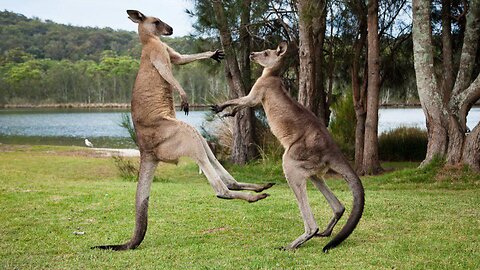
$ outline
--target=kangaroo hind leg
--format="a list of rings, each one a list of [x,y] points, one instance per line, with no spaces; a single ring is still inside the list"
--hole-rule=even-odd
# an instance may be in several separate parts
[[[217,172],[209,161],[205,154],[204,158],[197,159],[197,162],[212,187],[216,193],[216,197],[224,199],[241,199],[245,200],[249,202],[255,202],[265,198],[269,195],[264,193],[258,194],[251,194],[240,192],[230,191],[217,173]]]
[[[198,164],[218,197],[226,199],[242,199],[250,202],[254,202],[267,197],[269,194],[252,194],[230,191],[227,186],[222,180],[222,177],[214,167],[208,156],[211,151],[210,149],[206,149],[204,145],[205,140],[194,128],[182,122],[174,120],[169,120],[175,124],[174,130],[175,136],[170,136],[168,143],[161,144],[156,150],[157,157],[168,156],[172,159],[176,159],[182,156],[190,157]]]
[[[147,230],[148,214],[148,208],[150,192],[152,182],[155,170],[158,164],[156,158],[148,156],[141,156],[139,177],[137,185],[135,205],[136,205],[135,226],[134,233],[130,241],[124,244],[116,245],[109,245],[97,246],[93,248],[116,250],[121,250],[134,249],[140,245],[144,238]]]
[[[316,234],[316,236],[322,237],[326,237],[331,235],[333,229],[339,220],[342,216],[345,210],[344,206],[341,203],[333,193],[328,187],[323,178],[323,177],[312,176],[311,179],[312,182],[316,187],[324,196],[333,211],[333,216],[329,222],[325,230]]]
[[[315,220],[311,209],[308,200],[306,186],[306,180],[307,176],[301,172],[299,168],[292,167],[288,168],[285,164],[285,159],[284,162],[284,171],[289,185],[295,195],[297,202],[299,208],[304,222],[305,232],[291,243],[284,249],[295,249],[306,242],[313,237],[317,233],[319,229]]]
[[[216,158],[205,140],[202,137],[202,144],[207,154],[208,159],[221,179],[225,184],[229,190],[249,190],[257,192],[261,192],[273,186],[276,183],[257,184],[237,182],[230,174],[220,163]]]

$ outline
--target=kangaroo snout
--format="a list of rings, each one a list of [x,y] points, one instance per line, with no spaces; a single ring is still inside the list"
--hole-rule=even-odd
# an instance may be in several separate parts
[[[173,34],[173,28],[170,26],[169,25],[165,25],[165,33],[164,35],[168,36]]]

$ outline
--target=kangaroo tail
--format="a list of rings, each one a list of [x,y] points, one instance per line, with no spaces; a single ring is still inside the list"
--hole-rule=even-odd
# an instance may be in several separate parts
[[[328,252],[328,250],[334,248],[347,238],[353,231],[359,222],[363,212],[364,206],[364,190],[361,182],[359,178],[347,162],[340,162],[344,164],[337,166],[332,166],[332,169],[336,171],[342,175],[348,184],[353,194],[353,207],[349,217],[346,223],[339,233],[323,248],[323,252]]]

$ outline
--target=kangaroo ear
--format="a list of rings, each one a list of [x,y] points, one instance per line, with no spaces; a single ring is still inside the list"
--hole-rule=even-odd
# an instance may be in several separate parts
[[[285,54],[287,50],[288,44],[286,41],[282,41],[278,46],[276,50],[277,55],[280,56],[284,55]]]
[[[144,22],[142,21],[147,17],[144,14],[136,10],[127,10],[127,14],[129,15],[129,19],[136,23]]]

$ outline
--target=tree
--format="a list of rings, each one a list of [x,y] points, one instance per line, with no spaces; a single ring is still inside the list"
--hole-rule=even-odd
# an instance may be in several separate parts
[[[324,77],[323,73],[324,63],[323,49],[324,45],[326,25],[327,5],[327,1],[323,0],[297,0],[298,15],[299,47],[299,73],[298,77],[299,85],[298,101],[311,111],[318,116],[321,121],[327,126],[330,113],[328,113],[327,95],[325,94]]]
[[[227,73],[227,79],[230,81],[229,86],[234,98],[241,97],[247,95],[249,91],[246,87],[245,83],[242,78],[235,50],[233,45],[232,36],[227,19],[225,15],[225,10],[221,0],[212,0],[213,9],[216,20],[216,25],[220,34],[220,38],[225,54],[225,69]],[[254,136],[255,132],[254,127],[254,114],[252,109],[247,109],[239,112],[235,117],[235,121],[233,133],[234,137],[231,158],[233,163],[240,164],[244,164],[256,156],[256,149],[254,141]]]
[[[351,81],[353,92],[353,103],[355,110],[356,119],[355,138],[355,168],[357,172],[362,172],[364,156],[365,129],[366,113],[366,103],[367,77],[368,67],[364,66],[363,79],[363,84],[359,77],[361,58],[363,49],[366,45],[367,35],[367,10],[364,1],[355,1],[354,7],[353,9],[356,15],[358,22],[358,30],[357,37],[354,42],[353,49],[353,54],[351,72]]]
[[[356,118],[355,139],[355,169],[360,174],[375,174],[381,171],[378,155],[378,114],[380,87],[385,82],[392,84],[391,76],[388,72],[393,73],[394,67],[388,63],[395,62],[399,46],[410,36],[404,34],[405,27],[393,30],[397,27],[396,20],[400,13],[405,10],[406,1],[384,1],[372,0],[366,5],[365,1],[346,1],[347,9],[351,10],[353,24],[351,28],[355,29],[355,21],[356,27],[352,48],[351,65],[351,81],[353,93],[353,100]],[[379,4],[382,4],[382,9],[379,13]]]
[[[480,122],[467,136],[466,117],[471,107],[480,97],[480,75],[474,76],[480,31],[480,1],[476,0],[470,2],[466,20],[466,25],[458,70],[451,95],[445,95],[445,87],[439,87],[434,71],[434,64],[433,55],[434,47],[432,42],[431,15],[430,1],[422,0],[413,0],[413,32],[415,68],[419,97],[426,117],[428,137],[427,155],[422,165],[428,164],[435,156],[446,157],[449,164],[465,163],[475,169],[480,170],[480,149]],[[450,4],[444,1],[443,5]],[[442,64],[449,65],[448,61]],[[442,10],[448,10],[447,6]],[[445,37],[449,33],[443,33]],[[449,30],[445,28],[444,32]]]
[[[380,55],[378,27],[378,0],[369,0],[368,6],[367,27],[368,31],[367,38],[368,50],[367,67],[368,71],[367,104],[365,127],[363,163],[362,165],[361,174],[378,174],[381,170],[378,154],[378,118],[379,96],[381,78],[380,77]]]

